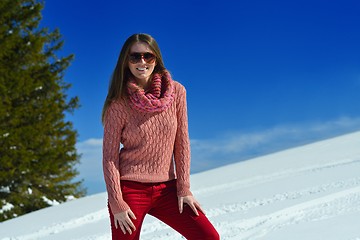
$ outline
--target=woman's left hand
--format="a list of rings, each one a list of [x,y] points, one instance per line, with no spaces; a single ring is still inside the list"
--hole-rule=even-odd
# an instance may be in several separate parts
[[[198,216],[199,216],[197,209],[199,209],[201,212],[205,214],[205,213],[201,207],[201,206],[193,196],[189,195],[190,196],[178,197],[178,200],[179,210],[181,214],[183,211],[183,205],[186,204],[190,206],[194,213]]]

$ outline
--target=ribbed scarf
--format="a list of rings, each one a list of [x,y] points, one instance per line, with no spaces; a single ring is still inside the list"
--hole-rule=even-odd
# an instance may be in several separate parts
[[[138,86],[134,78],[129,78],[128,87],[129,98],[133,107],[139,111],[144,112],[161,112],[167,109],[172,103],[174,99],[174,92],[173,81],[169,72],[166,72],[162,74],[157,73],[153,75],[151,85],[147,91]]]

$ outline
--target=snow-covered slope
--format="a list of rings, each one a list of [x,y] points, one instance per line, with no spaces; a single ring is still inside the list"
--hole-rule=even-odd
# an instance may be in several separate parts
[[[360,131],[351,134],[280,152],[196,174],[192,176],[192,188],[196,197],[202,204],[209,218],[214,224],[220,233],[222,239],[253,239],[280,240],[284,239],[331,240],[360,240]],[[0,240],[48,239],[56,240],[73,239],[93,240],[110,239],[108,214],[106,207],[106,193],[101,193],[56,206],[41,210],[0,224]],[[181,239],[181,236],[157,220],[151,217],[147,217],[143,226],[141,239]]]

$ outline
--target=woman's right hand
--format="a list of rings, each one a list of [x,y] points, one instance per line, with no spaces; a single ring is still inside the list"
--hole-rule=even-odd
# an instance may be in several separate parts
[[[120,227],[123,233],[126,234],[126,232],[129,232],[129,234],[133,234],[131,233],[136,230],[136,228],[131,219],[131,218],[135,220],[136,220],[136,218],[134,214],[131,210],[132,209],[129,209],[122,212],[115,214],[114,213],[114,218],[115,226],[116,228]]]

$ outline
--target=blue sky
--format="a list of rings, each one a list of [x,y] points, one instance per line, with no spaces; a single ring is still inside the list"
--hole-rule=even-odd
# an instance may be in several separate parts
[[[360,14],[360,2],[355,0],[333,1],[308,0],[250,1],[142,1],[48,0],[45,4],[41,25],[52,29],[59,28],[65,42],[60,55],[75,54],[75,59],[66,72],[65,81],[72,83],[69,96],[79,96],[82,107],[69,117],[78,133],[78,149],[83,155],[79,169],[89,194],[105,190],[102,180],[101,158],[102,128],[100,120],[101,109],[107,93],[109,80],[123,43],[133,33],[143,32],[151,34],[159,43],[166,67],[170,70],[174,79],[182,83],[187,90],[189,117],[189,127],[192,149],[192,172],[196,172],[279,150],[346,133],[360,130]]]

